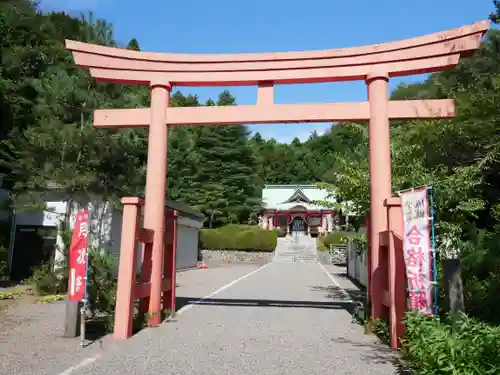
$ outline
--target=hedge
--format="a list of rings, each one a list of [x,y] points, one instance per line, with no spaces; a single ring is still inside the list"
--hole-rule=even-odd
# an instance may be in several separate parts
[[[337,231],[333,231],[326,235],[327,236],[318,237],[317,243],[319,251],[328,251],[330,247],[330,245],[337,245],[345,243],[344,238],[354,234],[351,232]]]
[[[263,229],[257,226],[231,224],[217,229],[202,229],[200,235],[201,249],[208,250],[227,250],[250,251],[274,251],[277,244],[278,231]]]

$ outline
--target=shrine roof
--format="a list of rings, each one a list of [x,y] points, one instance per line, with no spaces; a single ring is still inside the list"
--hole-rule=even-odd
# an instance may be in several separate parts
[[[302,206],[309,210],[331,209],[331,207],[322,206],[313,204],[313,201],[329,201],[334,203],[336,199],[328,198],[328,193],[325,189],[320,189],[314,185],[302,185],[266,185],[262,192],[262,201],[263,199],[265,209],[284,210],[289,210],[296,206]]]

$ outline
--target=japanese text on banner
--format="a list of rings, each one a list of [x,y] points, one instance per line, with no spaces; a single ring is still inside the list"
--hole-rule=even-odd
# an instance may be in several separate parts
[[[85,297],[87,258],[88,228],[88,210],[81,210],[76,215],[71,244],[69,251],[69,262],[68,299],[71,301],[82,301]]]
[[[404,224],[404,255],[409,294],[409,308],[428,315],[432,313],[432,277],[431,270],[432,258],[430,242],[428,205],[427,188],[423,188],[412,191],[401,193]]]

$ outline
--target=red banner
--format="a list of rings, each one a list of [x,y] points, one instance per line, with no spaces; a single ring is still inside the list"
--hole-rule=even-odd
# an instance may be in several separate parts
[[[68,299],[71,301],[81,301],[85,298],[86,284],[87,260],[87,254],[88,218],[88,210],[84,209],[77,212],[74,225],[71,245],[69,251],[69,270],[68,293]]]
[[[416,310],[426,315],[432,314],[433,307],[432,292],[432,249],[430,241],[430,228],[429,205],[427,191],[427,187],[404,192],[400,194],[402,201],[404,224],[404,240],[403,245],[404,255],[408,285],[409,299],[409,306],[411,310]]]

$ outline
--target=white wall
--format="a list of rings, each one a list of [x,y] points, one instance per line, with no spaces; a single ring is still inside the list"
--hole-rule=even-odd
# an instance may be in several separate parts
[[[122,210],[114,209],[109,202],[103,202],[83,200],[74,200],[70,212],[70,226],[73,227],[77,211],[84,208],[88,208],[90,213],[89,246],[113,254],[119,263],[122,220]],[[176,269],[183,269],[197,266],[198,258],[198,245],[199,229],[203,226],[201,221],[180,216],[177,222],[177,254]],[[53,199],[58,197],[57,193],[50,193],[51,200],[47,200],[45,210],[36,212],[19,212],[14,215],[13,232],[15,233],[15,225],[26,225],[52,227],[59,227],[66,214],[69,204],[63,200]],[[57,246],[55,258],[56,262],[63,258],[63,239],[60,232],[57,237]],[[137,268],[139,272],[142,259],[142,246],[138,245],[138,257]],[[12,257],[14,243],[12,238],[9,250],[9,267]]]
[[[356,280],[362,285],[366,287],[368,286],[368,274],[367,255],[365,250],[359,256],[356,252],[356,244],[352,241],[347,241],[347,255],[348,253],[347,267],[348,275],[352,278]]]
[[[199,232],[203,222],[184,217],[179,217],[177,224],[177,237],[176,260],[176,269],[178,270],[190,268],[197,266],[198,258],[199,236]]]
[[[199,231],[202,226],[202,221],[200,221],[181,216],[177,220],[177,228],[176,269],[179,270],[196,267],[198,259],[198,245]],[[118,262],[120,255],[121,226],[122,222],[122,212],[118,210],[114,210],[110,228],[109,243],[107,248],[109,252],[113,254]],[[140,273],[142,258],[142,245],[139,243],[137,251],[137,272]]]

